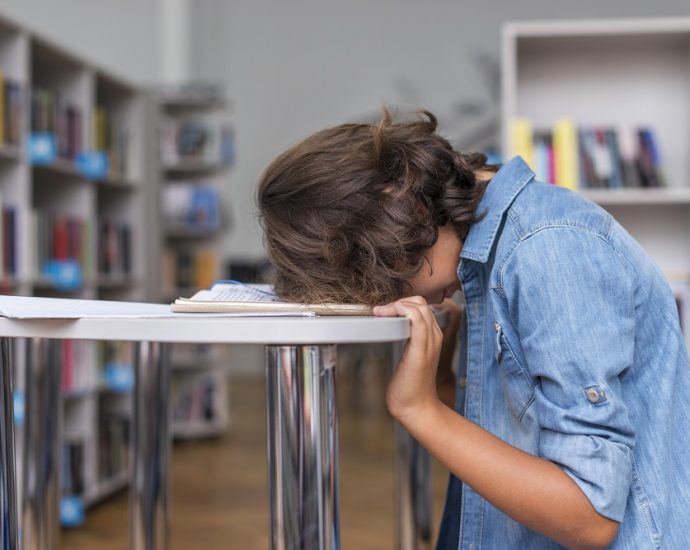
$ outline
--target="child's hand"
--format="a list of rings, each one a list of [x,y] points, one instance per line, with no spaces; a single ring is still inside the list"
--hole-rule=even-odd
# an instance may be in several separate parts
[[[387,405],[391,414],[400,421],[411,415],[416,415],[425,409],[439,402],[436,386],[436,372],[443,338],[443,334],[436,321],[433,312],[422,297],[417,296],[402,299],[390,304],[374,308],[374,315],[383,317],[404,316],[410,319],[410,337],[405,346],[401,359],[388,387],[387,394]]]

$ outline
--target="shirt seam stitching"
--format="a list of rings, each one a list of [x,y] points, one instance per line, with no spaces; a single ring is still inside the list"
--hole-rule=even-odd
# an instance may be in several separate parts
[[[536,399],[535,392],[535,386],[532,382],[529,376],[513,351],[507,337],[503,334],[501,337],[506,346],[508,352],[520,371],[520,374],[524,377],[531,389],[531,392],[529,398],[518,415],[518,421],[521,421],[526,412],[535,400]]]
[[[484,509],[486,505],[483,498],[477,493],[477,496],[480,500],[481,504],[479,514],[478,545],[480,548],[483,535],[484,515]],[[481,427],[483,423],[482,408],[483,398],[483,388],[482,377],[480,376],[480,382],[478,390],[479,409],[478,420]],[[486,323],[482,322],[481,352],[480,357],[483,362],[485,356],[486,328]],[[482,298],[481,303],[482,310],[480,318],[485,319],[487,314],[486,301]],[[483,277],[480,281],[483,296],[486,296],[486,290]],[[484,366],[482,362],[482,366],[480,373],[484,371]]]
[[[522,236],[518,236],[518,239],[506,254],[498,268],[498,275],[497,279],[498,285],[494,288],[502,297],[506,298],[504,286],[504,277],[507,264],[512,259],[516,249],[531,238],[544,231],[550,229],[572,229],[581,231],[600,239],[609,246],[619,260],[623,261],[618,251],[612,244],[607,236],[610,232],[606,235],[603,235],[589,226],[574,222],[572,223],[550,223],[533,228],[530,232]],[[624,272],[628,273],[627,267]]]
[[[661,535],[659,531],[645,490],[639,475],[634,455],[631,451],[632,477],[632,483],[633,497],[641,509],[642,515],[648,528],[648,533],[652,541],[655,550],[660,550]]]

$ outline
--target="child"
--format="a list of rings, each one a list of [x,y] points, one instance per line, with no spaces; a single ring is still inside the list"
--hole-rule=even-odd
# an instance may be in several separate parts
[[[310,302],[362,302],[376,305],[375,315],[409,317],[412,333],[386,394],[389,411],[413,436],[452,472],[437,548],[487,550],[559,548],[687,549],[690,519],[690,366],[672,292],[659,270],[626,231],[602,209],[568,190],[536,182],[531,169],[518,157],[499,168],[486,165],[485,156],[460,154],[436,133],[436,117],[425,111],[422,120],[396,123],[387,112],[379,125],[345,124],[316,133],[282,154],[265,171],[257,193],[267,249],[277,271],[276,291],[287,300]],[[453,378],[449,362],[439,363],[443,337],[427,304],[444,302],[461,287],[467,313],[461,329],[461,362],[457,374],[455,410],[442,402],[437,382]]]

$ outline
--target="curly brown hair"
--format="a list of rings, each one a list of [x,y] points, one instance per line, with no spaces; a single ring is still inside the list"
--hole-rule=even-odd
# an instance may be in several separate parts
[[[483,154],[464,154],[454,150],[447,140],[436,134],[437,118],[431,113],[423,110],[418,120],[396,122],[386,108],[380,124],[345,124],[317,132],[283,153],[267,167],[258,185],[257,201],[267,252],[276,269],[276,292],[282,299],[305,303],[347,302],[375,305],[399,299],[409,290],[408,280],[420,271],[425,261],[425,254],[437,240],[439,227],[449,223],[463,242],[473,223],[478,221],[477,209],[487,183],[474,177],[477,171],[496,171]]]

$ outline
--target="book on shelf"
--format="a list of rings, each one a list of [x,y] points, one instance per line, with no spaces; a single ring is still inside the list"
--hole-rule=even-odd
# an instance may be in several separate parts
[[[75,527],[84,523],[84,495],[88,492],[85,473],[86,457],[86,443],[82,435],[74,434],[65,434],[62,438],[62,449],[60,481],[61,485],[61,493],[59,509],[60,524],[65,527]]]
[[[219,278],[220,268],[220,261],[218,251],[204,248],[197,250],[184,248],[179,250],[168,249],[164,253],[162,259],[162,286],[163,294],[167,296],[173,296],[177,293],[176,289],[193,288],[206,288]]]
[[[7,78],[0,68],[0,143],[18,146],[22,143],[22,123],[23,101],[22,87],[17,81]]]
[[[164,220],[169,231],[214,231],[219,229],[221,225],[221,217],[220,196],[218,190],[212,186],[197,183],[177,182],[169,182],[162,188],[162,204]]]
[[[17,254],[17,212],[16,208],[2,204],[2,197],[0,194],[0,278],[7,279],[5,278],[17,276],[18,261]]]
[[[84,220],[69,214],[43,211],[33,211],[30,216],[31,225],[30,230],[36,246],[33,259],[35,272],[51,280],[56,279],[56,273],[61,267],[70,266],[74,270],[78,271],[79,279],[93,276],[92,256],[93,222],[89,220]]]
[[[62,391],[68,394],[91,390],[95,389],[98,383],[99,374],[96,359],[96,350],[94,342],[83,340],[63,340],[61,343],[61,367]]]
[[[84,441],[80,437],[67,437],[64,440],[62,448],[61,482],[63,495],[81,495],[84,491]]]
[[[640,127],[624,132],[609,126],[577,126],[573,120],[566,118],[556,121],[552,128],[533,128],[531,121],[523,117],[512,120],[510,135],[512,147],[512,154],[519,155],[532,167],[538,180],[574,189],[594,189],[657,188],[667,186],[657,135],[651,127]]]
[[[553,145],[553,157],[555,177],[555,182],[564,187],[576,190],[579,178],[578,150],[577,139],[577,130],[573,121],[567,119],[563,119],[558,121],[554,124],[552,140]]]
[[[213,423],[220,417],[217,410],[218,392],[218,380],[211,374],[203,374],[194,376],[179,378],[175,380],[173,388],[173,420],[177,422],[196,422]]]
[[[134,384],[134,348],[132,342],[116,341],[104,341],[98,343],[98,363],[100,366],[100,384],[112,391],[120,393],[126,393],[132,391]]]
[[[98,431],[99,436],[98,447],[98,480],[107,481],[120,475],[128,469],[129,461],[130,437],[130,420],[127,415],[119,413],[100,412]]]
[[[56,91],[40,87],[34,87],[31,96],[31,116],[30,125],[32,134],[44,134],[54,137],[55,143],[55,152],[57,156],[64,159],[73,160],[84,148],[82,113],[80,108],[68,102],[62,100]]]
[[[129,224],[122,222],[106,220],[99,222],[98,245],[98,270],[99,274],[107,276],[118,275],[130,275],[132,270],[131,251],[131,228]]]
[[[185,165],[209,165],[230,166],[234,160],[234,134],[230,125],[225,121],[218,119],[217,115],[212,116],[197,116],[180,118],[176,117],[168,117],[162,122],[160,130],[160,158],[165,167],[172,168],[181,167]]]
[[[345,304],[337,303],[305,304],[280,301],[275,294],[271,285],[238,283],[233,281],[218,281],[210,289],[200,290],[190,298],[178,298],[171,306],[172,312],[203,313],[252,313],[258,316],[276,314],[290,314],[306,316],[369,316],[373,314],[370,306],[362,304]]]
[[[103,152],[107,159],[107,170],[110,177],[116,179],[124,179],[128,173],[129,157],[129,145],[130,139],[129,130],[126,124],[114,114],[112,110],[99,104],[94,110],[92,116],[93,138],[93,147],[95,151]]]

